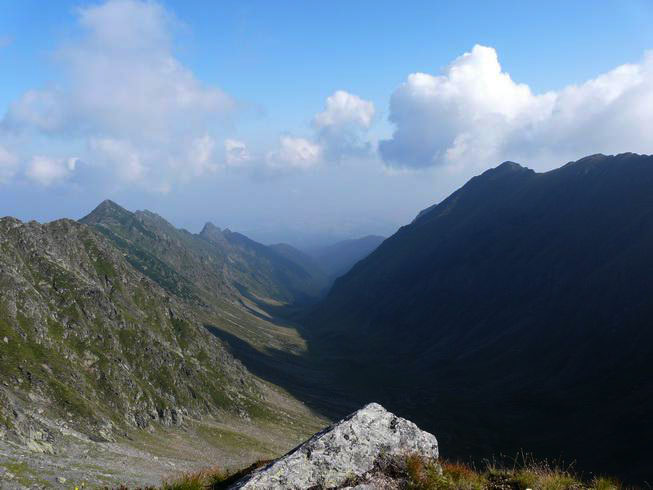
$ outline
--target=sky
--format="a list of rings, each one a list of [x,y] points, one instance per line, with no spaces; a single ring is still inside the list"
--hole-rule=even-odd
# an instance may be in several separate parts
[[[207,220],[267,243],[283,241],[304,247],[371,234],[390,235],[424,208],[445,198],[470,178],[508,159],[542,172],[593,153],[653,153],[653,4],[650,0],[550,2],[312,1],[74,1],[6,0],[0,6],[0,214],[41,221],[82,217],[107,197],[130,209],[149,209],[196,233]]]

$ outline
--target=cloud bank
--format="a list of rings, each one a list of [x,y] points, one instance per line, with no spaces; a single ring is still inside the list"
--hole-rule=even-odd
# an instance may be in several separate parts
[[[45,156],[34,156],[29,163],[26,172],[26,176],[34,182],[43,186],[49,186],[53,184],[64,180],[75,171],[78,162],[77,158],[60,159],[52,158]]]
[[[270,168],[284,171],[301,169],[305,170],[326,162],[337,163],[347,158],[368,156],[371,152],[371,144],[365,140],[366,131],[372,125],[375,112],[374,104],[355,95],[339,89],[326,99],[324,111],[318,113],[313,117],[312,126],[314,134],[309,138],[302,138],[285,135],[279,138],[279,147],[267,154],[266,161]]]
[[[647,53],[641,63],[622,65],[607,73],[581,84],[542,94],[534,94],[528,85],[516,82],[501,68],[495,48],[476,45],[471,51],[455,59],[441,76],[414,72],[391,96],[389,120],[396,126],[392,137],[379,143],[379,150],[383,161],[390,166],[408,168],[481,166],[486,167],[508,159],[528,162],[549,160],[549,165],[555,165],[569,159],[599,152],[614,153],[626,151],[653,152],[653,143],[647,135],[653,125],[653,53]]]
[[[325,155],[329,160],[338,161],[350,156],[362,156],[370,151],[371,145],[365,141],[365,132],[372,125],[375,113],[374,104],[346,91],[339,90],[327,98],[325,110],[315,115],[313,125],[318,133],[316,137],[324,149]]]
[[[274,168],[285,169],[305,170],[320,164],[322,157],[322,146],[307,139],[289,136],[282,136],[279,141],[279,147],[268,154],[266,159],[270,167]]]
[[[174,56],[172,33],[176,21],[173,15],[158,3],[135,0],[110,0],[105,3],[77,9],[77,18],[83,36],[58,48],[54,58],[64,75],[55,86],[37,90],[29,90],[11,104],[1,123],[0,130],[17,134],[35,134],[56,142],[60,152],[66,142],[84,148],[83,160],[101,176],[110,178],[123,185],[142,187],[165,193],[177,183],[216,173],[224,169],[248,168],[249,172],[267,175],[309,170],[327,162],[339,162],[346,158],[372,154],[372,147],[365,139],[365,132],[373,123],[375,109],[373,103],[340,89],[326,99],[324,110],[313,117],[308,138],[283,132],[276,147],[252,155],[247,143],[230,137],[219,138],[216,133],[226,133],[237,113],[235,99],[217,87],[205,85]],[[27,179],[45,186],[60,184],[72,177],[74,171],[59,163],[71,157],[66,155],[46,156],[48,148],[36,148],[37,157],[25,156],[23,174]],[[16,173],[16,162],[4,157],[2,178],[5,182]]]
[[[18,157],[12,153],[7,149],[0,144],[0,184],[6,183],[13,177],[16,172],[18,165]]]
[[[207,129],[228,121],[236,106],[234,100],[218,88],[204,85],[173,55],[171,34],[174,18],[157,3],[132,0],[113,0],[100,5],[78,9],[78,21],[83,30],[83,38],[60,47],[55,57],[65,76],[56,87],[28,91],[11,105],[1,124],[5,130],[39,132],[52,138],[82,140],[87,148],[89,162],[99,163],[114,170],[117,178],[127,183],[152,184],[160,188],[176,180],[213,172],[221,162],[213,152],[215,144],[206,133]],[[53,183],[61,179],[43,178],[42,183]],[[40,170],[27,175],[47,175]],[[45,168],[41,160],[34,168]]]
[[[111,0],[76,10],[81,35],[58,47],[54,57],[62,77],[50,87],[28,90],[10,105],[0,124],[0,185],[18,178],[42,186],[60,185],[80,175],[89,182],[110,182],[111,188],[132,187],[166,193],[176,185],[229,171],[264,176],[313,171],[332,164],[334,168],[358,159],[391,170],[384,175],[404,175],[406,170],[442,168],[474,172],[508,159],[539,168],[550,168],[591,153],[653,152],[653,140],[648,136],[653,124],[653,52],[647,53],[638,63],[626,64],[585,82],[545,93],[535,93],[527,84],[516,81],[502,68],[495,48],[478,45],[449,64],[441,74],[413,73],[390,95],[389,122],[394,126],[391,135],[374,133],[378,117],[374,102],[342,89],[326,97],[323,110],[313,115],[305,128],[275,128],[276,142],[268,145],[233,137],[240,104],[218,87],[204,83],[174,55],[173,36],[178,21],[168,10],[154,1]]]

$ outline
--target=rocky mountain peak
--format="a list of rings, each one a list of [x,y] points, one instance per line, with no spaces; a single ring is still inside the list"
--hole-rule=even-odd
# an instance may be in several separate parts
[[[379,488],[374,483],[378,477],[374,472],[385,459],[402,458],[412,454],[418,454],[427,459],[435,461],[438,457],[438,444],[435,436],[421,430],[413,423],[389,412],[377,403],[370,403],[337,423],[328,427],[282,457],[266,466],[248,475],[234,484],[231,489],[280,489],[333,488],[343,488],[355,481],[359,488]]]
[[[107,211],[126,211],[125,209],[113,201],[109,199],[106,199],[100,203],[94,210],[99,212],[102,211],[106,212]]]
[[[518,163],[511,161],[505,161],[496,168],[500,169],[509,170],[517,170],[525,168],[526,167],[524,167]]]
[[[202,235],[202,233],[221,232],[220,228],[215,225],[211,222],[206,222],[201,232]]]
[[[515,162],[511,161],[505,161],[496,167],[488,170],[482,175],[496,176],[501,175],[510,175],[520,173],[534,173],[534,171]]]
[[[108,219],[113,219],[120,220],[126,217],[131,217],[133,214],[113,201],[106,199],[99,204],[91,213],[79,220],[81,222],[85,224],[96,224],[104,221]]]
[[[217,237],[222,236],[222,230],[211,222],[207,222],[202,229],[200,233],[200,236],[207,239],[213,239]]]

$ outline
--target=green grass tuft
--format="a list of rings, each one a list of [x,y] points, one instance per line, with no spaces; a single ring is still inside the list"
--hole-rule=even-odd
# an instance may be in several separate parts
[[[230,477],[229,473],[218,467],[214,467],[204,470],[184,473],[180,476],[166,482],[162,486],[161,490],[209,490],[215,488]]]

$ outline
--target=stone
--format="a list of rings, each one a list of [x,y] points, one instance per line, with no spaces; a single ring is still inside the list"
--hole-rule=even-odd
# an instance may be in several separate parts
[[[66,482],[66,478],[62,477],[57,477],[57,482],[61,484],[64,484]]]
[[[383,459],[401,458],[411,454],[418,454],[426,460],[438,459],[438,444],[434,435],[421,430],[413,423],[389,412],[377,403],[371,403],[337,423],[328,427],[282,457],[244,477],[232,485],[230,489],[264,489],[269,490],[323,488],[341,488],[345,487],[362,489],[374,487],[375,469]]]

